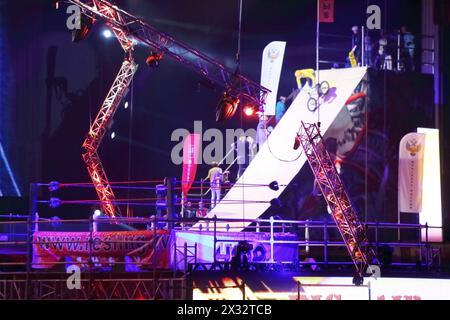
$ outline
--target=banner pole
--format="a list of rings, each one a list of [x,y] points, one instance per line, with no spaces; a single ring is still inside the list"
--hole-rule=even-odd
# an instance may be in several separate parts
[[[320,65],[319,59],[320,59],[319,47],[320,43],[320,0],[317,0],[317,15],[316,36],[316,64],[317,78],[316,76],[317,82],[316,84],[318,91],[320,87],[320,77],[319,73]],[[317,111],[318,111],[318,122],[319,134],[321,125],[320,120],[320,105]]]
[[[320,65],[319,62],[319,50],[320,38],[319,40],[320,34],[320,0],[317,0],[317,16],[316,35],[316,69],[318,73]],[[318,75],[317,78],[318,80]]]
[[[399,179],[398,186],[397,194],[398,194],[397,200],[398,220],[397,237],[397,241],[401,242],[401,232],[400,228],[401,220],[401,213],[400,208],[401,210],[400,201],[400,174],[399,172],[399,176],[398,181]],[[399,156],[400,158],[400,153]],[[399,169],[400,171],[400,168]]]

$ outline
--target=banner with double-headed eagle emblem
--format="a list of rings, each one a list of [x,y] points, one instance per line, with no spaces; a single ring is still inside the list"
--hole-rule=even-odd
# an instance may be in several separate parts
[[[266,103],[264,107],[264,111],[265,115],[271,116],[275,115],[275,106],[276,108],[278,90],[281,74],[285,52],[286,42],[275,41],[270,43],[263,51],[262,67],[261,78],[261,85],[271,91],[266,99]]]
[[[423,174],[424,153],[425,143],[425,134],[412,133],[405,136],[401,141],[400,145],[399,168],[399,212],[408,213],[420,213],[422,210],[422,196]]]

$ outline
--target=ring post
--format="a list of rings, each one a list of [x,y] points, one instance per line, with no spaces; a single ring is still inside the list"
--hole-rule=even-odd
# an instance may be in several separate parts
[[[175,182],[176,181],[172,178],[166,178],[165,181],[166,186],[167,190],[166,200],[167,212],[167,218],[168,230],[173,230],[174,226],[174,222],[173,193],[173,189]]]
[[[29,211],[30,209],[29,215],[27,219],[27,252],[26,275],[26,299],[29,300],[32,298],[32,291],[31,284],[32,286],[31,277],[31,270],[33,247],[33,221],[38,213],[38,189],[39,185],[36,183],[32,183],[30,186]]]

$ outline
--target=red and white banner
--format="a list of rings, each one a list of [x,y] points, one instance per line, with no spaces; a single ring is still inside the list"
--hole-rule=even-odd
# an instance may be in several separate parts
[[[275,115],[275,106],[276,108],[278,90],[282,69],[285,54],[286,42],[275,41],[266,46],[263,52],[262,64],[261,81],[261,85],[271,91],[268,95],[264,109],[265,115],[271,116]]]
[[[425,134],[412,133],[407,135],[402,139],[400,144],[399,165],[399,174],[398,187],[399,191],[398,198],[399,212],[408,213],[420,213],[422,210],[422,196],[423,174],[424,153],[425,145]]]
[[[155,235],[154,231],[108,232],[69,232],[35,232],[33,235],[33,268],[40,269],[53,268],[62,258],[69,257],[81,263],[86,263],[91,255],[97,261],[110,261],[110,258],[123,261],[125,257],[129,257],[139,264],[157,268],[166,269],[169,267],[170,233],[166,230],[157,230]]]
[[[183,161],[182,184],[182,191],[184,195],[187,195],[192,186],[192,185],[195,180],[197,169],[198,160],[198,156],[200,148],[201,138],[199,134],[189,134],[185,139],[183,149]]]
[[[335,1],[333,0],[318,0],[319,2],[319,22],[324,23],[334,23],[334,9]]]

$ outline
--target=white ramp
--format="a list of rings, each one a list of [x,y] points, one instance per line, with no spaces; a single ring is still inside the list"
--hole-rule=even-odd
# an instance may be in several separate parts
[[[241,178],[216,207],[208,214],[208,218],[238,219],[258,219],[270,206],[270,201],[280,196],[286,187],[295,177],[308,160],[300,147],[296,152],[293,148],[296,135],[300,128],[301,122],[310,123],[318,123],[318,111],[312,112],[308,110],[307,103],[310,97],[305,89],[298,96],[270,136],[267,143],[262,147]],[[326,132],[334,121],[346,102],[367,72],[367,68],[356,68],[352,69],[341,69],[320,71],[320,82],[327,81],[330,85],[329,100],[320,106],[320,118],[322,134]],[[243,188],[238,185],[257,184],[263,184],[267,185],[276,180],[280,186],[279,191],[273,191],[268,187],[253,187]],[[242,231],[250,223],[229,223],[218,224],[218,228],[225,229],[227,224],[233,229],[229,231]],[[192,230],[198,230],[200,224],[196,224]],[[207,227],[203,225],[203,230]]]

